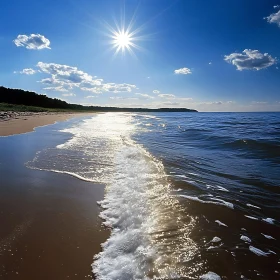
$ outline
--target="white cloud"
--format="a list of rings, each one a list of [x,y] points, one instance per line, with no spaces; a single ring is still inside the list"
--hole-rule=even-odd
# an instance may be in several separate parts
[[[83,82],[87,83],[92,82],[94,82],[93,77],[86,73],[77,69],[77,67],[73,67],[65,65],[58,64],[52,63],[48,63],[38,62],[37,66],[42,72],[47,73],[52,75],[52,79],[58,83],[79,84]]]
[[[213,62],[209,62],[209,65],[213,64],[211,63]]]
[[[108,83],[107,84],[103,84],[102,87],[104,91],[117,93],[122,92],[130,92],[133,90],[131,89],[136,89],[136,86],[134,85],[123,83],[124,84]]]
[[[61,86],[56,86],[58,87],[49,87],[43,88],[44,90],[57,91],[63,92],[68,91],[66,89]]]
[[[250,103],[260,105],[268,104],[268,102],[264,101],[253,101]]]
[[[216,101],[202,102],[198,102],[192,103],[191,108],[194,108],[200,111],[221,112],[247,112],[268,111],[279,111],[280,109],[280,103],[261,101],[251,101],[247,103],[245,102],[239,103],[235,101]]]
[[[174,71],[175,74],[182,74],[186,75],[187,74],[191,74],[192,73],[190,69],[185,67],[183,68],[182,68],[175,70]]]
[[[153,90],[153,93],[158,94],[161,92],[158,90]]]
[[[88,95],[90,96],[86,96],[85,98],[96,98],[98,96]]]
[[[147,94],[137,93],[135,93],[135,94],[148,99],[153,99],[154,97]]]
[[[159,94],[158,96],[162,98],[172,99],[175,98],[175,95],[171,94]]]
[[[212,102],[208,102],[196,103],[199,105],[215,106],[226,105],[230,105],[235,104],[235,101],[210,101]]]
[[[62,94],[62,96],[68,97],[75,96],[77,95],[73,93],[64,93],[66,94]]]
[[[194,107],[200,111],[215,111],[219,112],[219,111],[223,112],[236,111],[234,110],[240,111],[239,106],[235,101],[230,100],[228,101],[214,101],[198,102],[194,102],[192,103],[193,107]]]
[[[103,83],[103,79],[97,79],[96,76],[92,76],[85,72],[80,70],[76,67],[75,67],[53,63],[47,63],[39,62],[37,65],[41,72],[51,75],[51,78],[47,78],[40,81],[45,84],[58,85],[68,89],[78,88],[82,90],[98,94],[105,92],[119,93],[120,92],[128,92],[128,93],[137,88],[136,85],[129,84],[125,83],[120,84],[114,83]]]
[[[194,108],[194,107],[196,103],[195,103],[191,101],[193,99],[189,98],[181,97],[183,98],[165,99],[146,99],[146,102],[143,102],[143,99],[140,98],[138,102],[127,102],[130,100],[124,100],[121,102],[122,100],[116,100],[115,106],[124,107],[129,107],[156,108],[170,107],[177,108]]]
[[[160,100],[155,99],[144,102],[141,99],[129,102],[129,100],[121,100],[125,98],[119,98],[119,96],[113,96],[120,100],[115,100],[111,104],[107,104],[107,106],[112,106],[112,105],[120,107],[131,107],[140,108],[138,107],[147,108],[162,108],[166,107],[177,108],[186,108],[197,109],[198,111],[219,112],[241,112],[272,111],[280,111],[280,101],[266,104],[262,103],[253,104],[252,102],[246,103],[241,104],[235,101],[229,100],[230,101],[225,100],[221,101],[210,100],[206,102],[196,101],[189,101],[185,97],[168,100],[164,99]],[[183,99],[186,99],[184,103]],[[262,101],[256,101],[259,102],[264,102]]]
[[[280,5],[276,5],[272,7],[275,9],[280,8]]]
[[[178,102],[164,102],[161,104],[169,106],[178,106],[182,104]]]
[[[198,105],[209,105],[207,106],[212,105],[220,105],[225,104],[228,102],[217,101],[213,101],[211,102],[206,102],[198,103]]]
[[[112,96],[114,97],[110,97],[110,99],[115,100],[139,100],[139,98],[131,97],[126,97],[116,96]]]
[[[274,13],[273,13],[267,17],[263,18],[267,20],[267,22],[271,23],[275,23],[276,24],[280,27],[280,9],[278,12]],[[274,8],[279,8],[280,6],[274,6]]]
[[[26,35],[18,35],[16,39],[13,41],[17,47],[25,47],[28,49],[37,50],[46,49],[44,48],[50,49],[50,42],[47,38],[42,35],[38,34],[32,34],[28,36]]]
[[[25,68],[27,69],[22,69],[24,70],[17,72],[19,71],[14,71],[15,74],[18,73],[22,74],[31,75],[35,74],[37,71],[31,68]]]
[[[40,81],[38,81],[44,84],[52,85],[56,83],[56,81],[51,78],[45,78]]]
[[[80,89],[84,91],[93,92],[91,93],[101,94],[102,92],[102,88],[94,87],[93,88],[81,87]]]
[[[183,98],[176,98],[175,96],[175,100],[182,102],[187,102],[185,101],[189,102],[193,100],[193,98],[181,97]],[[172,99],[174,99],[173,97]]]
[[[262,54],[257,50],[246,49],[241,53],[233,53],[229,55],[225,55],[224,58],[225,61],[232,64],[237,67],[237,70],[258,70],[266,68],[276,63],[276,58],[274,58],[270,55],[267,53]]]

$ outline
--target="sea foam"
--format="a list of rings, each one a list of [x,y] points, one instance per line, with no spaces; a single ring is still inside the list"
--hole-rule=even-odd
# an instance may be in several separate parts
[[[103,220],[104,225],[111,229],[111,235],[102,245],[103,251],[96,255],[92,267],[93,272],[98,279],[122,280],[139,279],[170,279],[178,279],[191,271],[184,272],[183,264],[191,259],[197,254],[198,250],[196,245],[189,236],[195,220],[190,217],[188,224],[180,218],[180,212],[184,213],[180,208],[179,202],[172,194],[163,165],[145,150],[142,146],[137,144],[131,139],[130,134],[133,129],[131,124],[128,117],[121,117],[122,120],[127,118],[126,129],[122,125],[118,127],[119,118],[114,115],[111,121],[105,115],[102,120],[103,140],[104,136],[112,125],[116,133],[108,136],[111,144],[106,152],[110,152],[113,167],[110,174],[110,180],[107,184],[105,198],[99,203],[102,208],[100,216]],[[171,245],[169,232],[177,229],[177,236],[176,241],[172,240],[172,251],[167,250]]]
[[[204,280],[221,280],[221,277],[217,274],[213,272],[211,272],[211,271],[201,276],[200,277],[199,279]]]
[[[105,199],[100,203],[104,210],[99,214],[104,221],[104,224],[112,229],[111,237],[102,245],[103,250],[100,254],[96,256],[96,260],[93,265],[93,271],[98,277],[98,279],[146,279],[150,269],[149,263],[156,257],[149,236],[149,231],[153,226],[153,222],[150,217],[150,205],[148,188],[150,171],[149,165],[140,152],[134,147],[124,147],[116,154],[116,174],[112,183],[108,188]]]

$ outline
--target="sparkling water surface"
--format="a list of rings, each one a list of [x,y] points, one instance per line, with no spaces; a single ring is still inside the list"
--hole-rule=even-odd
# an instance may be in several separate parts
[[[270,279],[279,279],[280,265],[280,222],[280,113],[156,113],[151,114],[105,113],[72,124],[59,132],[66,132],[72,135],[64,144],[39,151],[33,161],[26,163],[31,168],[67,173],[83,180],[106,183],[106,194],[104,200],[100,201],[101,215],[105,225],[111,228],[111,236],[103,245],[103,251],[94,258],[92,267],[97,279],[200,279]]]

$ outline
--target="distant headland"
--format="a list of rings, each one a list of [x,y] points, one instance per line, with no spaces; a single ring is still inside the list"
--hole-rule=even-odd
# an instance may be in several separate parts
[[[7,110],[8,107],[11,110],[15,109],[19,111],[21,110],[40,111],[48,111],[48,109],[60,111],[84,111],[117,112],[197,112],[197,110],[185,108],[160,108],[156,109],[144,108],[125,108],[115,107],[89,106],[85,106],[78,104],[71,104],[56,98],[52,98],[45,96],[47,95],[38,94],[34,92],[26,91],[19,89],[14,89],[6,88],[0,85],[0,110]]]

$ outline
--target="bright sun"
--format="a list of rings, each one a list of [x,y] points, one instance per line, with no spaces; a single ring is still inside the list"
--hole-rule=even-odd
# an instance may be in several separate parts
[[[119,47],[124,48],[128,48],[131,44],[132,43],[131,40],[132,40],[131,35],[126,32],[123,31],[119,33],[114,36],[114,44]]]
[[[119,30],[121,29],[113,30],[112,33],[111,38],[113,39],[111,43],[112,43],[114,49],[115,48],[116,49],[115,54],[119,53],[121,51],[123,54],[127,49],[132,55],[133,53],[132,47],[133,48],[137,48],[137,46],[133,41],[137,38],[133,37],[134,33],[133,32],[129,32],[129,29],[125,30],[123,27],[123,29]]]
[[[138,41],[143,40],[144,36],[137,36],[140,32],[142,28],[132,29],[133,27],[133,22],[131,21],[126,28],[124,23],[120,24],[120,25],[116,23],[116,27],[114,28],[107,24],[106,25],[107,28],[110,33],[106,35],[111,38],[110,45],[111,43],[112,47],[115,51],[115,55],[116,55],[120,52],[124,55],[127,50],[131,55],[135,56],[133,49],[143,50],[143,49],[135,43]]]

